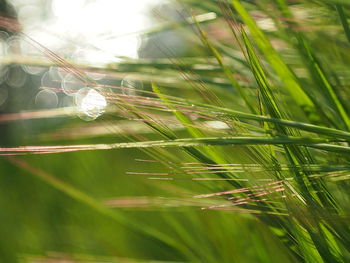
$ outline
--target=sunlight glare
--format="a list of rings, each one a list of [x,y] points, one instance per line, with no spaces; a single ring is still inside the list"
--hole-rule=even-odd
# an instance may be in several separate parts
[[[106,105],[107,107],[107,102],[104,96],[94,89],[88,88],[87,87],[80,90],[79,91],[76,95],[76,104],[79,111],[80,112],[84,114],[86,116],[82,116],[82,119],[87,120],[93,120],[102,115],[105,111]]]

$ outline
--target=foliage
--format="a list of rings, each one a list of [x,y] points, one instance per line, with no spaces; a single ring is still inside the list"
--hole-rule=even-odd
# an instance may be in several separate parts
[[[4,262],[61,262],[64,258],[76,262],[350,262],[350,231],[348,222],[350,154],[349,78],[350,33],[348,19],[350,9],[347,1],[261,0],[257,1],[181,0],[188,11],[180,23],[171,22],[143,33],[147,37],[168,30],[179,32],[191,48],[184,56],[174,58],[166,47],[159,47],[169,58],[146,58],[134,61],[126,59],[103,68],[66,61],[51,53],[33,40],[34,44],[51,58],[51,62],[22,59],[14,63],[49,67],[54,65],[73,72],[78,79],[96,90],[106,98],[109,105],[104,115],[91,123],[69,116],[75,113],[58,109],[2,114],[0,121],[8,123],[18,141],[9,146],[0,148],[1,160],[1,252]],[[39,125],[42,120],[56,120],[57,124],[45,129],[38,128],[25,136],[18,135],[22,124]],[[113,81],[110,86],[88,77],[91,71],[105,74]],[[120,84],[126,73],[130,81],[128,85]]]

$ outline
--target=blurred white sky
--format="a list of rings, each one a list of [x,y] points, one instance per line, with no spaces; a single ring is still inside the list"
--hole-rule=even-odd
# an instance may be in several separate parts
[[[137,58],[137,51],[139,44],[138,35],[129,33],[136,32],[149,28],[151,24],[148,11],[150,7],[165,1],[159,0],[129,0],[125,1],[117,0],[54,0],[50,1],[44,0],[12,0],[13,5],[16,7],[19,19],[26,33],[40,43],[59,54],[62,53],[75,59],[84,62],[98,64],[103,64],[111,60],[115,60],[114,56],[121,56]]]
[[[151,27],[150,9],[164,0],[129,0],[125,1],[117,0],[12,0],[11,2],[14,6],[18,15],[18,19],[23,28],[23,32],[31,38],[60,56],[79,64],[85,64],[93,66],[102,66],[108,63],[119,61],[118,57],[138,58],[139,37],[136,33]],[[28,74],[41,76],[41,84],[35,98],[35,103],[38,108],[54,108],[60,105],[71,107],[75,103],[76,108],[79,112],[79,116],[85,120],[93,120],[102,115],[107,105],[107,100],[101,93],[92,87],[87,87],[86,83],[69,73],[65,72],[54,66],[47,68],[26,66],[22,67]],[[45,57],[38,48],[26,41],[26,37],[13,36],[7,40],[7,53],[17,54],[17,48],[20,43],[20,55],[32,58]],[[62,99],[57,96],[58,88],[66,95]],[[2,96],[5,102],[7,97],[0,94],[0,105]],[[24,82],[26,76],[21,74]],[[67,106],[62,102],[68,101]],[[6,77],[7,82],[12,79]]]

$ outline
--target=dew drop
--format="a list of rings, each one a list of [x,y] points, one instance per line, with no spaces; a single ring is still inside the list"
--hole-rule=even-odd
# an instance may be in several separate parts
[[[81,89],[75,94],[75,101],[78,111],[83,114],[81,114],[78,116],[84,120],[93,120],[102,115],[105,111],[106,105],[107,107],[107,102],[104,96],[94,89],[86,87]]]

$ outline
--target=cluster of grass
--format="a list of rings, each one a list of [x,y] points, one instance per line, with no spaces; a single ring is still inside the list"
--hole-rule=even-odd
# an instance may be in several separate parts
[[[181,0],[188,11],[181,23],[168,23],[144,33],[148,37],[169,30],[177,30],[191,49],[182,57],[129,60],[98,69],[91,65],[79,65],[61,59],[38,45],[50,57],[52,62],[17,60],[16,63],[49,66],[56,65],[73,72],[79,78],[105,96],[109,104],[104,115],[92,123],[66,117],[55,129],[36,130],[11,147],[1,147],[1,225],[0,256],[6,262],[122,262],[350,262],[349,194],[350,148],[349,81],[350,28],[348,22],[350,5],[346,0],[303,1],[271,0],[245,1]],[[14,130],[24,123],[36,124],[48,118],[56,119],[63,112],[55,110],[0,116],[1,122],[10,122]],[[86,76],[85,70],[102,72],[115,82],[111,85],[102,85]],[[122,86],[118,84],[126,73],[131,85]],[[165,47],[159,47],[168,56],[172,52]]]

